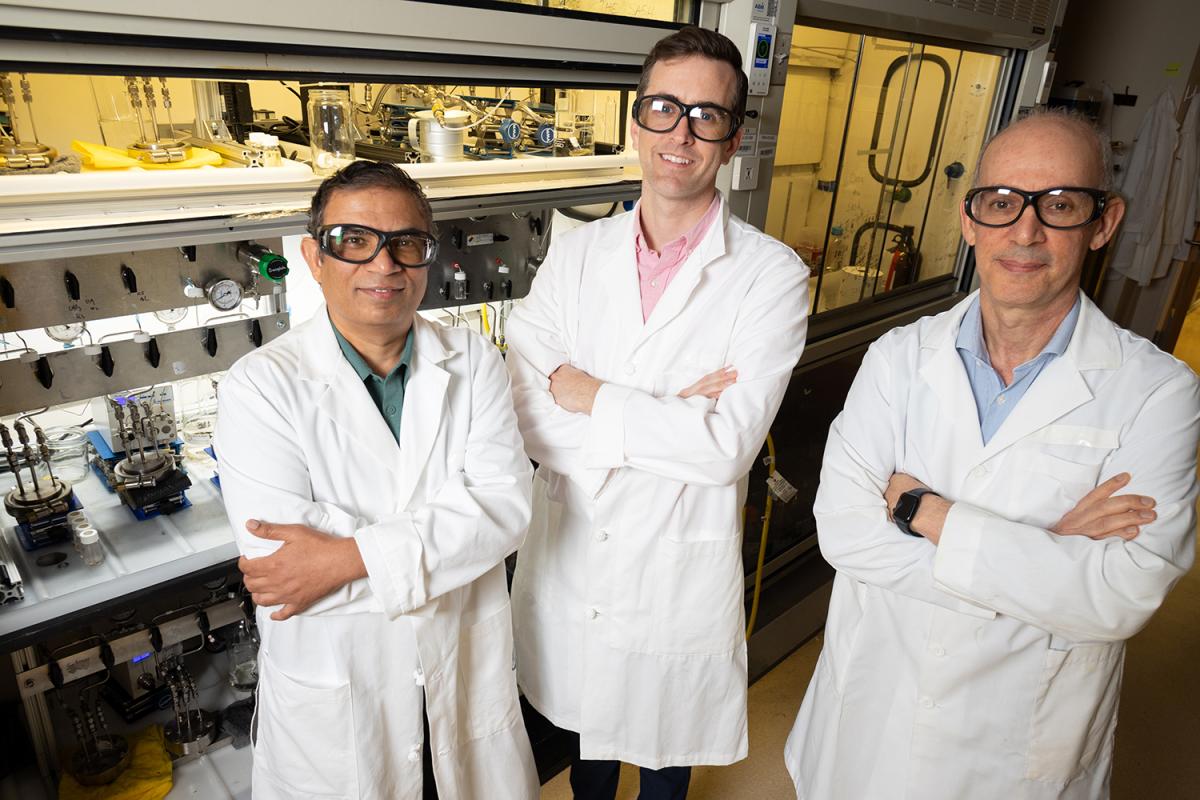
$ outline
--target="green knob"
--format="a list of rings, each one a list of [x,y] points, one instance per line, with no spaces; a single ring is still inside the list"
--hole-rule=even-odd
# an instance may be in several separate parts
[[[274,253],[268,252],[259,259],[257,270],[263,277],[276,282],[280,281],[288,275],[289,271],[289,267],[286,258]]]

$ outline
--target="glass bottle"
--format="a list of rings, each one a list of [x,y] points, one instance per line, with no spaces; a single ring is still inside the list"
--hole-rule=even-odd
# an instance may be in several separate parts
[[[354,160],[354,139],[351,121],[352,107],[348,91],[343,90],[314,88],[309,90],[307,107],[312,166],[315,173],[324,176],[331,175]]]

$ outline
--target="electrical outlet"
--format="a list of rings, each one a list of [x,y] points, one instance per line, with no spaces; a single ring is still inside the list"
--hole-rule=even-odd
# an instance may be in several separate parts
[[[755,157],[748,157],[741,156],[733,158],[732,167],[733,172],[732,185],[732,190],[744,191],[758,189],[759,159]]]

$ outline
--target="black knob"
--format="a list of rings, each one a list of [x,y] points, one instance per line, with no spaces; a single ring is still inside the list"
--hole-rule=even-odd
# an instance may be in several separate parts
[[[138,292],[136,275],[131,268],[123,264],[120,271],[122,282],[129,293],[134,294]]]
[[[78,280],[74,273],[68,270],[64,274],[64,281],[67,293],[71,300],[76,301],[80,300],[80,285]]]
[[[214,328],[209,327],[205,329],[204,336],[204,346],[206,351],[211,358],[216,355],[218,348],[217,336]]]
[[[250,341],[257,347],[261,346],[263,339],[262,329],[258,319],[251,320],[251,327],[249,335]]]
[[[115,368],[115,363],[112,358],[109,346],[102,346],[98,364],[107,377],[111,377]]]
[[[151,338],[149,342],[145,345],[144,352],[147,360],[153,368],[158,368],[161,358],[160,351],[156,339]]]
[[[10,309],[15,306],[15,291],[12,285],[6,278],[0,277],[0,301],[2,301],[5,307]]]

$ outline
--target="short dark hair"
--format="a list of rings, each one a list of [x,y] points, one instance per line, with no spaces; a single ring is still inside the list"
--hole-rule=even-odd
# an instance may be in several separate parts
[[[408,193],[415,202],[429,232],[434,233],[432,208],[420,185],[403,170],[391,163],[359,160],[351,163],[323,181],[313,196],[310,208],[308,230],[314,237],[323,221],[323,214],[334,192],[372,188],[392,189]]]
[[[687,26],[658,41],[647,56],[643,64],[641,79],[637,89],[637,97],[643,96],[647,88],[652,67],[657,63],[697,55],[726,63],[732,68],[736,77],[736,87],[732,111],[738,126],[744,121],[748,91],[748,79],[742,67],[742,56],[736,45],[727,37],[722,34],[695,26]]]

